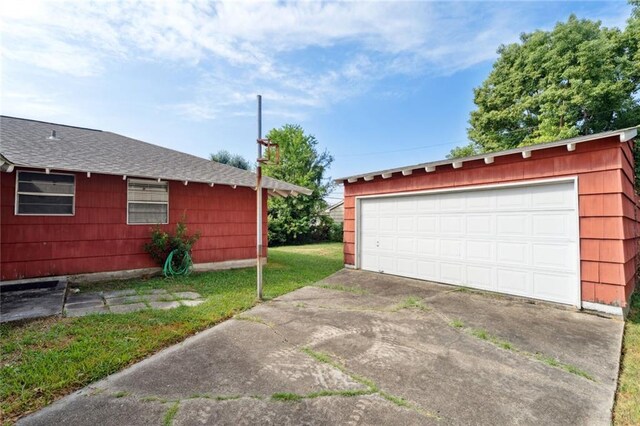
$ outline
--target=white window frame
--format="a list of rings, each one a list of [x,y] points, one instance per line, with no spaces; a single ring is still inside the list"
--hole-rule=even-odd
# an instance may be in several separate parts
[[[169,223],[169,202],[170,194],[169,196],[170,186],[168,181],[159,181],[151,179],[144,179],[128,178],[126,182],[127,201],[126,208],[126,219],[127,225],[133,225],[131,226],[141,225],[145,226],[154,225],[164,225]],[[129,204],[166,204],[167,208],[166,222],[160,223],[130,223],[129,216]],[[166,184],[167,190],[167,202],[142,201],[131,201],[129,198],[129,182],[142,183]]]
[[[14,207],[14,214],[17,216],[75,216],[76,185],[76,178],[75,174],[69,173],[49,173],[37,171],[25,170],[18,170],[16,174]],[[29,173],[45,175],[56,175],[73,176],[73,194],[46,193],[38,193],[19,191],[19,184],[20,180],[18,176],[22,173]],[[72,213],[19,213],[19,195],[48,196],[64,196],[72,198]]]

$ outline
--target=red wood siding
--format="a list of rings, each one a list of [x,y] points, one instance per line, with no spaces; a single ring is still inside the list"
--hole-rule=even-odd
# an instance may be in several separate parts
[[[0,275],[2,280],[135,269],[156,266],[142,247],[150,238],[151,225],[126,225],[127,199],[127,182],[118,176],[76,174],[75,216],[18,216],[14,214],[16,171],[12,173],[0,173]],[[186,186],[181,182],[169,182],[169,223],[164,229],[173,231],[177,222],[185,214],[189,232],[199,231],[202,236],[192,250],[194,263],[203,263],[255,258],[256,209],[255,192],[252,188],[217,185],[212,188],[205,184],[190,183]],[[264,196],[264,226],[263,241],[266,256],[267,238],[266,190]]]
[[[465,163],[461,169],[455,169],[450,165],[437,167],[435,172],[427,173],[423,170],[414,170],[413,174],[404,177],[399,171],[387,180],[377,175],[372,181],[366,182],[361,179],[354,183],[345,182],[344,227],[344,260],[347,265],[355,265],[355,196],[426,190],[432,189],[540,179],[565,176],[578,176],[581,261],[582,301],[592,302],[625,307],[634,288],[639,229],[638,222],[637,199],[634,188],[634,162],[632,152],[632,141],[621,144],[616,136],[595,141],[577,144],[575,151],[569,152],[563,147],[534,151],[529,159],[523,159],[520,154],[496,157],[493,164],[487,165],[481,160]]]

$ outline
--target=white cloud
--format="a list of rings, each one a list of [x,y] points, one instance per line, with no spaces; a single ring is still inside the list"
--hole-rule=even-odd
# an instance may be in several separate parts
[[[24,1],[2,3],[0,10],[0,27],[2,55],[8,65],[15,61],[58,73],[81,77],[91,77],[104,74],[109,66],[120,61],[148,60],[173,63],[197,69],[202,78],[191,87],[193,97],[177,101],[172,107],[179,113],[198,120],[214,119],[223,114],[242,114],[255,93],[264,93],[282,115],[301,117],[311,108],[324,108],[336,102],[364,93],[386,78],[398,75],[449,74],[494,58],[498,44],[516,40],[527,18],[521,11],[503,4],[404,2],[253,2],[233,1],[213,3],[204,0],[182,1]]]

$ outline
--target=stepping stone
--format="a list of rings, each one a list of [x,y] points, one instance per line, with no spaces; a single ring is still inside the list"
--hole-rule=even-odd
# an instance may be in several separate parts
[[[180,302],[183,306],[187,306],[191,307],[196,306],[202,303],[204,303],[204,300],[200,300],[200,299],[198,300],[181,300]]]
[[[111,306],[129,304],[145,301],[145,298],[141,296],[135,295],[131,295],[133,296],[128,296],[112,298],[105,299],[107,305]]]
[[[190,299],[192,299],[190,300],[202,298],[200,294],[195,292],[180,292],[176,293],[173,293],[176,298],[183,299]]]
[[[76,309],[85,308],[104,307],[104,302],[102,298],[100,298],[93,300],[81,301],[75,302],[77,301],[69,302],[65,303],[65,309]]]
[[[176,299],[173,295],[165,294],[167,293],[163,294],[154,294],[146,296],[144,296],[145,300],[156,302],[164,302],[173,301]]]
[[[128,304],[114,305],[109,307],[110,311],[114,313],[127,313],[147,309],[147,308],[146,304],[142,303],[131,303],[133,304]]]
[[[89,302],[95,302],[99,301],[102,302],[102,297],[100,293],[68,293],[66,300],[66,304],[71,304]]]
[[[181,306],[179,302],[175,301],[171,301],[169,302],[150,302],[149,305],[154,309],[162,309],[164,310],[176,308],[180,306]]]
[[[109,313],[108,309],[104,305],[99,307],[75,308],[65,308],[65,316],[70,317],[78,317],[96,313]]]
[[[164,289],[153,289],[155,290],[151,290],[150,293],[151,294],[157,295],[158,294],[167,294],[167,291]]]
[[[127,289],[123,290],[119,290],[107,291],[103,293],[103,297],[108,299],[112,298],[135,295],[136,291],[132,289]]]

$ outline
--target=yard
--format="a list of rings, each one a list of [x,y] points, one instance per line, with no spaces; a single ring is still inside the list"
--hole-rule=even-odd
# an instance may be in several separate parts
[[[58,398],[121,369],[189,336],[250,308],[255,305],[255,270],[251,268],[198,274],[176,279],[158,278],[84,285],[80,291],[112,290],[134,288],[142,292],[153,289],[165,289],[172,292],[183,291],[196,291],[206,297],[206,302],[196,307],[182,307],[170,310],[148,310],[126,314],[106,314],[75,318],[53,318],[9,325],[0,325],[1,349],[0,368],[0,400],[3,421],[10,422],[20,416],[43,407]],[[265,270],[265,297],[269,299],[313,283],[342,268],[342,244],[318,244],[305,246],[273,248],[269,250],[269,262]],[[620,378],[614,411],[614,424],[619,425],[640,424],[640,298],[636,293],[632,300],[632,308],[626,324]]]
[[[618,387],[614,412],[614,424],[619,425],[636,425],[640,424],[640,294],[636,291],[631,300],[631,309],[627,318],[623,343],[623,352]]]
[[[196,307],[182,307],[170,310],[149,310],[125,314],[105,314],[74,318],[51,318],[18,324],[0,325],[1,350],[0,357],[0,404],[4,421],[9,421],[48,404],[57,398],[117,371],[159,350],[255,305],[255,268],[197,274],[174,279],[157,278],[86,285],[80,291],[91,291],[133,288],[138,290],[163,289],[170,291],[195,291],[207,298],[206,302]],[[269,261],[264,273],[264,295],[269,299],[313,283],[340,269],[342,265],[342,245],[337,243],[269,249]]]

